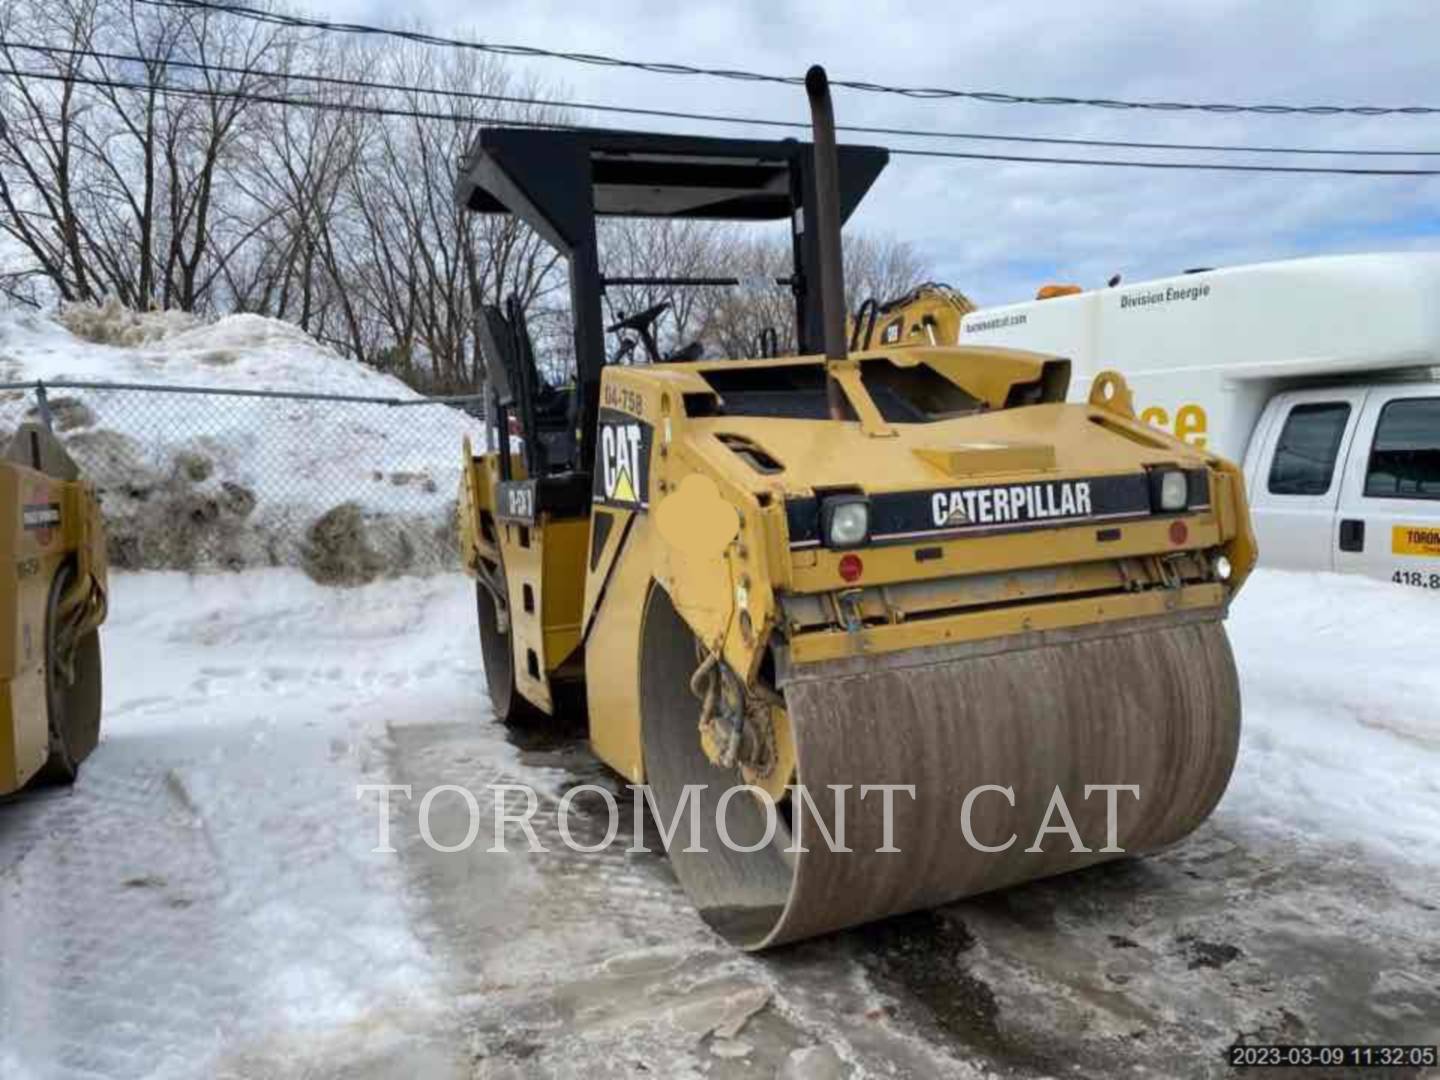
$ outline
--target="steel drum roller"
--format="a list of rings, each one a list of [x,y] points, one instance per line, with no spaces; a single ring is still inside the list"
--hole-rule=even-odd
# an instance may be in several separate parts
[[[672,821],[685,785],[705,785],[699,793],[700,852],[687,851],[688,821],[672,838],[669,851],[678,877],[705,919],[737,946],[760,949],[1169,845],[1193,831],[1213,810],[1228,782],[1238,747],[1240,702],[1235,665],[1222,624],[1213,612],[1190,614],[839,660],[796,668],[780,678],[795,742],[797,773],[833,836],[838,826],[832,785],[843,785],[844,842],[852,851],[832,850],[793,798],[772,843],[752,853],[727,849],[714,817],[722,793],[741,779],[709,763],[696,738],[697,704],[686,683],[695,665],[693,637],[658,589],[647,612],[642,680],[646,766],[659,812]],[[750,792],[738,792],[727,801],[724,819],[730,840],[746,847],[764,838],[765,806]],[[1041,851],[1031,852],[1058,787],[1087,851],[1077,852],[1064,832],[1040,836]],[[993,847],[1015,838],[1003,852],[982,851],[965,839],[961,823],[965,795],[983,784],[1014,789],[1015,806],[995,790],[976,794],[969,816],[975,841]],[[914,785],[915,796],[893,792],[893,852],[883,852],[884,796],[874,785]],[[1106,851],[1110,796],[1095,785],[1138,785],[1139,796],[1116,792],[1115,845],[1123,852]],[[791,853],[787,817],[807,850]],[[1048,822],[1058,829],[1064,821],[1053,809]]]

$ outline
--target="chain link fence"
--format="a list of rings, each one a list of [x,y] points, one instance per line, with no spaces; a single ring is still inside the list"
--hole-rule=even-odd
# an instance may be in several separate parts
[[[459,568],[455,507],[465,435],[478,450],[486,441],[481,396],[407,399],[161,385],[56,381],[0,384],[0,436],[8,446],[10,434],[26,419],[47,422],[100,494],[111,564],[117,568],[210,570],[273,566],[301,567],[316,581],[349,585],[388,575],[443,572]]]

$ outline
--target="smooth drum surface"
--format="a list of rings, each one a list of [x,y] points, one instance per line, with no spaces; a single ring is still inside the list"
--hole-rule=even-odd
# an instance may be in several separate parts
[[[714,816],[722,791],[739,780],[709,764],[695,739],[697,707],[684,682],[695,665],[695,648],[659,590],[647,615],[643,702],[648,778],[666,822],[673,818],[684,784],[699,785],[701,852],[685,852],[688,824],[673,839],[670,854],[678,877],[705,919],[742,948],[764,948],[1115,858],[1107,846],[1107,795],[1086,785],[1137,784],[1140,796],[1117,795],[1116,845],[1133,856],[1185,837],[1209,815],[1226,787],[1238,746],[1240,703],[1233,657],[1219,619],[1185,616],[833,662],[793,671],[784,686],[796,742],[798,773],[832,835],[837,829],[834,785],[842,785],[845,852],[830,849],[806,811],[790,810],[807,851],[786,854],[787,829],[762,849],[747,854],[726,849]],[[764,808],[748,792],[736,792],[722,815],[732,841],[744,845],[764,837]],[[1030,852],[1058,787],[1088,852],[1073,852],[1070,837],[1058,831],[1040,838],[1041,852]],[[976,842],[1007,849],[985,853],[965,839],[960,822],[966,795],[983,784],[1014,789],[1015,807],[994,790],[975,795],[969,819]],[[894,852],[883,852],[884,792],[859,793],[861,785],[914,785],[915,797],[896,790],[890,814]],[[1064,824],[1058,808],[1048,817],[1052,826]]]

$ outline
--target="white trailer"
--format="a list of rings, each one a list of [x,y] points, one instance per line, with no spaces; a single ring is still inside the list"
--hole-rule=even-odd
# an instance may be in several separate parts
[[[1379,254],[1310,258],[1221,269],[975,311],[962,319],[960,342],[1026,348],[1070,357],[1073,367],[1072,394],[1083,399],[1095,374],[1107,368],[1119,370],[1130,383],[1141,418],[1199,446],[1243,463],[1263,563],[1274,566],[1367,573],[1410,586],[1440,589],[1440,254]]]

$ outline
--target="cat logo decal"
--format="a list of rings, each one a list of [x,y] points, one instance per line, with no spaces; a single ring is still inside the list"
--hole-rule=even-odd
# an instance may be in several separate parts
[[[621,509],[644,509],[648,507],[648,472],[653,430],[648,424],[616,410],[601,409],[595,479],[593,495],[595,502]]]

